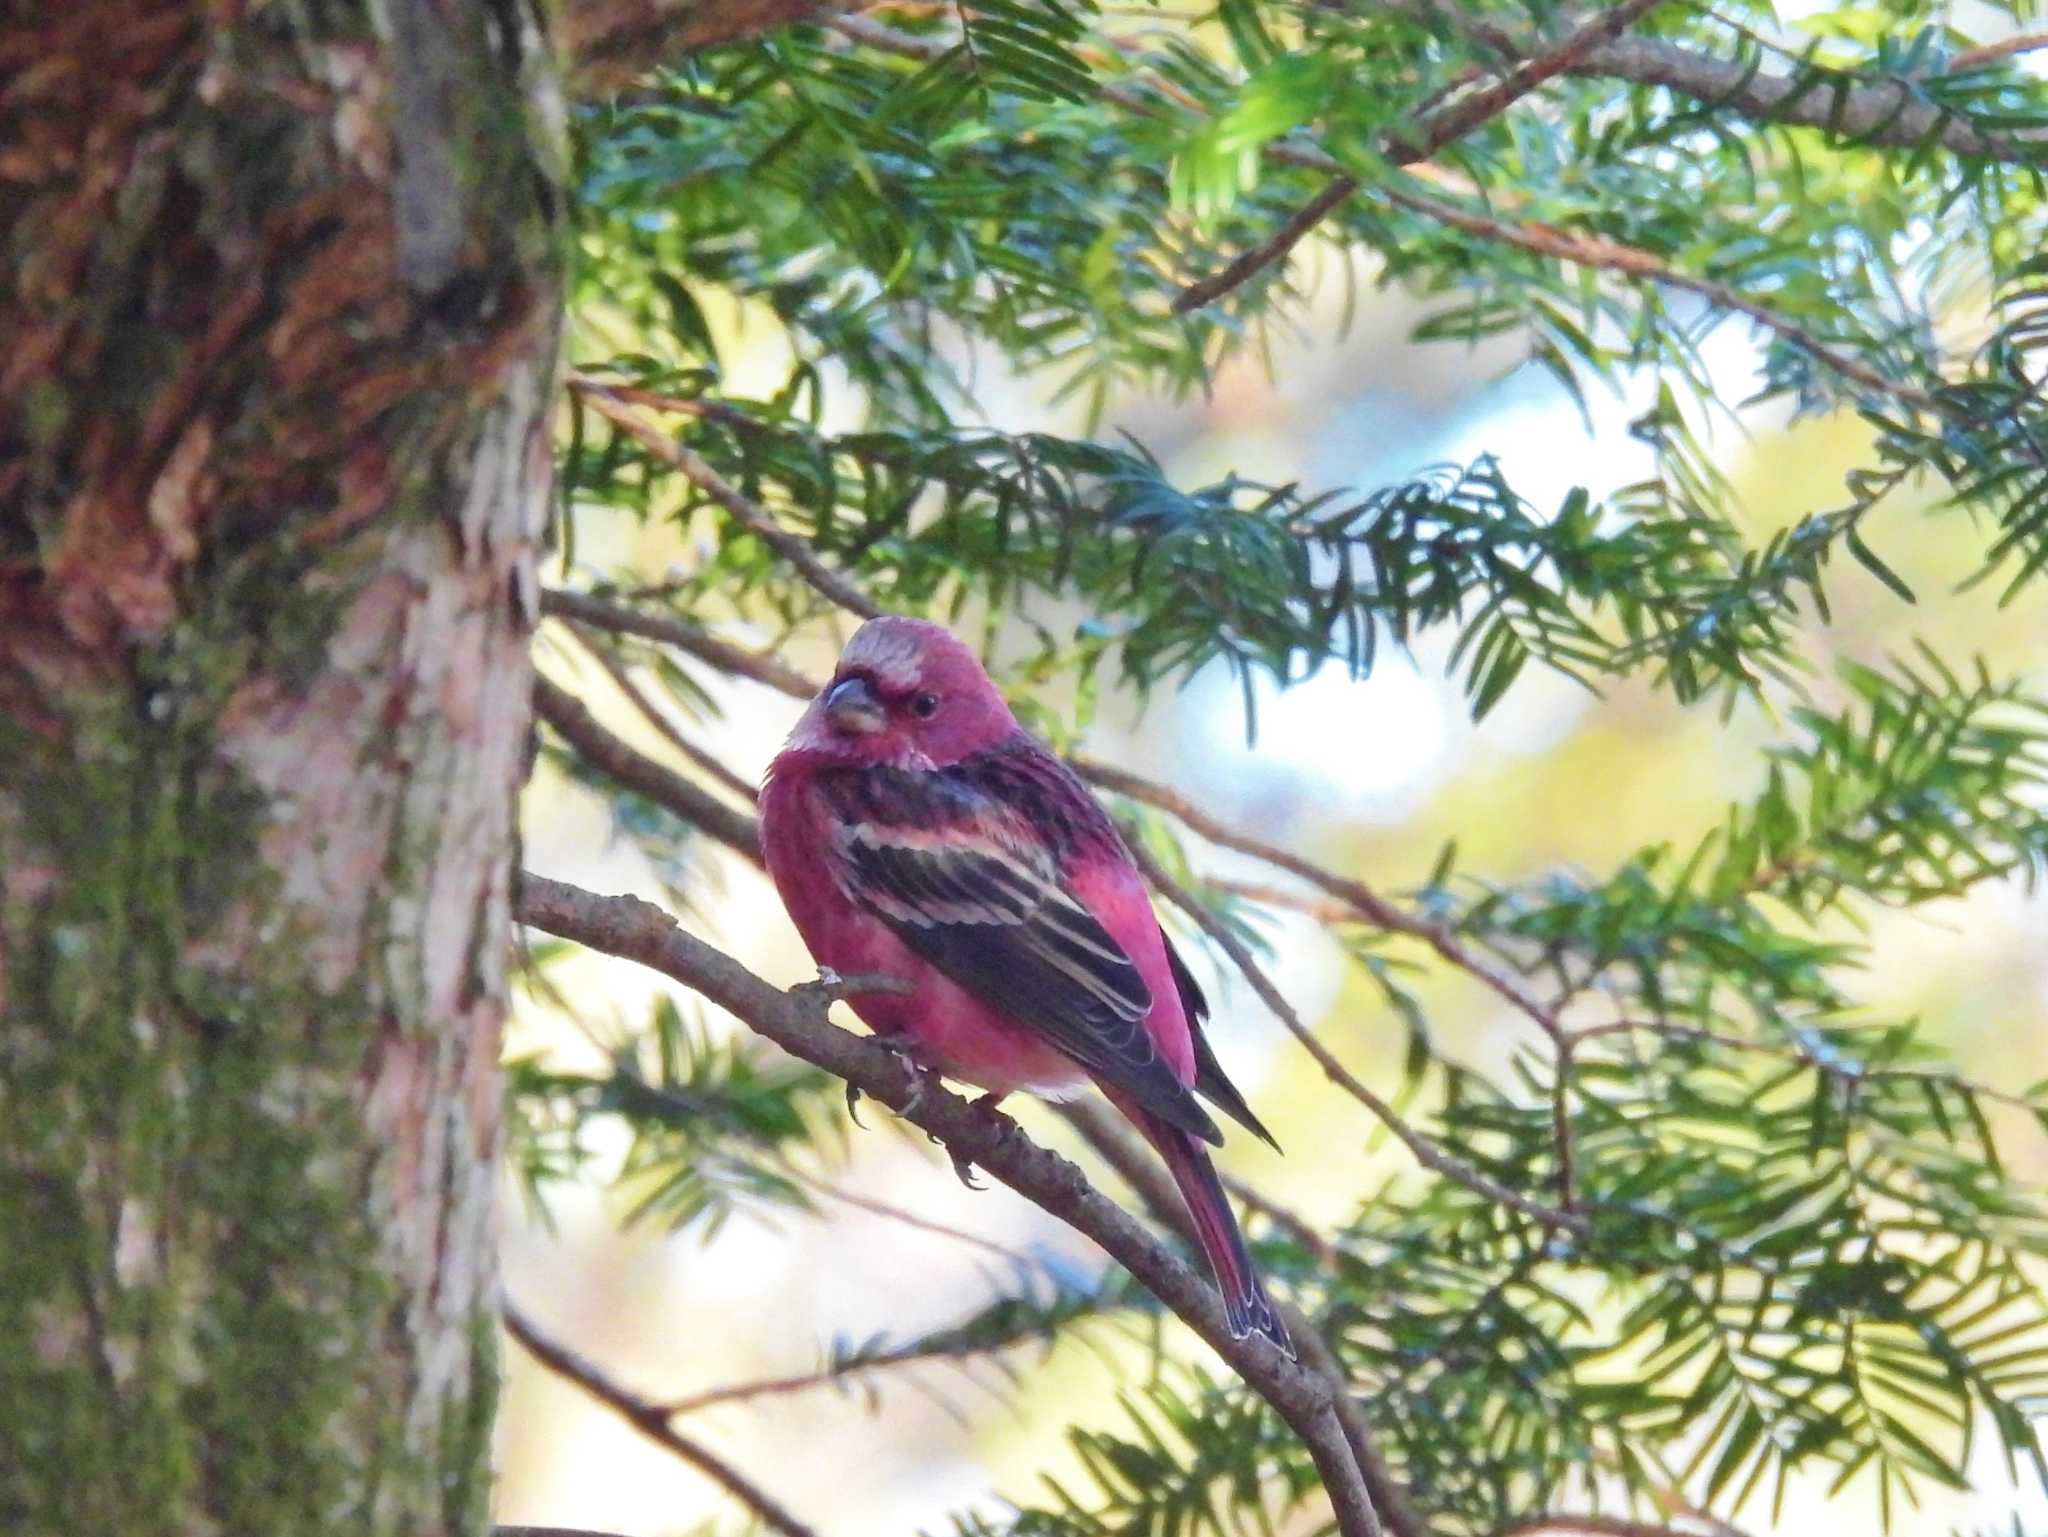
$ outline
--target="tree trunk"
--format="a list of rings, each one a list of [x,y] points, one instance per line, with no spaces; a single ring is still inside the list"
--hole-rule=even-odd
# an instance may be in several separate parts
[[[514,795],[525,757],[535,546],[550,488],[546,421],[559,308],[560,111],[531,0],[13,0],[0,19],[0,1049],[0,1528],[12,1534],[440,1534],[483,1529],[494,1387],[494,1194]]]

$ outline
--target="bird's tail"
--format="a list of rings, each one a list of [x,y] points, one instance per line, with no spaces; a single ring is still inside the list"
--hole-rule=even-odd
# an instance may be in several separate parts
[[[1137,1111],[1133,1118],[1167,1164],[1187,1208],[1222,1295],[1232,1336],[1242,1339],[1256,1330],[1292,1359],[1292,1343],[1264,1287],[1207,1150],[1193,1135],[1147,1112]]]

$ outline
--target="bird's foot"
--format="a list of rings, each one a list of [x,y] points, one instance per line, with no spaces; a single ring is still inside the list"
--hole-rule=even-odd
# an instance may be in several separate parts
[[[987,1188],[975,1178],[973,1162],[965,1155],[949,1147],[947,1151],[957,1178],[969,1190],[979,1192]]]
[[[997,1108],[1006,1095],[1004,1091],[988,1091],[972,1102],[971,1109],[989,1123],[995,1140],[999,1143],[1007,1139],[1016,1129],[1015,1122]],[[978,1191],[986,1188],[974,1178],[974,1165],[968,1157],[948,1147],[948,1154],[951,1159],[956,1175],[967,1188]]]
[[[918,1060],[912,1048],[888,1037],[876,1036],[873,1041],[895,1058],[904,1075],[903,1110],[907,1112],[915,1109],[922,1099],[926,1083],[938,1075]],[[846,1086],[846,1102],[849,1116],[857,1126],[866,1129],[855,1108],[865,1094],[858,1084],[849,1081]]]

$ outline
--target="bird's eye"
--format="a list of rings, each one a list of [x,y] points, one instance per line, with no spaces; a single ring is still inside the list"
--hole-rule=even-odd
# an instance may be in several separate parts
[[[929,719],[938,711],[939,701],[937,696],[929,692],[916,695],[911,701],[911,711],[920,718]]]

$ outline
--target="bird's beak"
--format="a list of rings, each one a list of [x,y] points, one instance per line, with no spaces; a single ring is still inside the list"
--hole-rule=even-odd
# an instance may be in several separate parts
[[[827,722],[837,731],[851,735],[863,735],[875,733],[883,728],[886,718],[883,706],[864,678],[850,677],[831,686],[824,698],[824,711]]]

